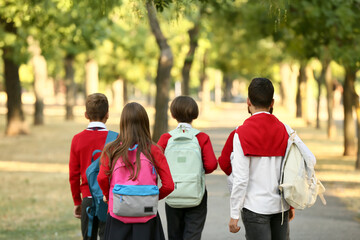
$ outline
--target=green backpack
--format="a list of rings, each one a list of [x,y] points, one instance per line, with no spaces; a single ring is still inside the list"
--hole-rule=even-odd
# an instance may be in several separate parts
[[[165,155],[169,165],[173,180],[175,184],[175,189],[166,199],[166,203],[170,206],[176,208],[185,208],[197,206],[201,203],[205,190],[205,171],[204,171],[201,153],[201,149],[196,136],[196,135],[201,132],[193,128],[189,129],[179,128],[168,132],[172,136],[168,141],[165,151]]]

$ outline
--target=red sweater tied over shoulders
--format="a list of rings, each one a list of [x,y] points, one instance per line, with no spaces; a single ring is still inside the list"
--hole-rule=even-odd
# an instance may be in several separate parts
[[[284,156],[287,146],[288,134],[285,127],[274,115],[265,113],[260,113],[252,116],[244,121],[243,125],[239,126],[236,131],[239,137],[242,148],[245,156]]]

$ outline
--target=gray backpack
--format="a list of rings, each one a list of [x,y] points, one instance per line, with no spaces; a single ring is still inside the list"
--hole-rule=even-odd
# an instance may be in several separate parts
[[[205,192],[205,171],[204,171],[201,153],[201,149],[196,136],[200,131],[192,128],[190,129],[181,128],[181,127],[169,132],[171,137],[168,141],[165,151],[165,155],[169,165],[173,180],[175,184],[175,189],[166,199],[166,203],[170,206],[176,208],[187,208],[196,206],[200,204]]]

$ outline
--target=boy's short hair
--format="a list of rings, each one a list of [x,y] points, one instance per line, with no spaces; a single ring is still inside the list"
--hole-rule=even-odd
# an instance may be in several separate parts
[[[170,111],[172,115],[172,117],[176,119],[179,122],[190,123],[195,119],[198,117],[199,113],[198,106],[194,99],[190,97],[186,96],[177,96],[172,102],[170,106]]]
[[[86,99],[86,105],[85,103],[86,108],[86,112],[88,116],[91,121],[102,121],[108,112],[109,108],[108,100],[106,96],[104,94],[100,93],[94,93],[89,95],[88,95]]]
[[[269,79],[265,78],[254,78],[251,82],[248,88],[248,96],[253,106],[258,107],[266,108],[270,106],[272,102],[274,93],[274,88],[272,83]]]

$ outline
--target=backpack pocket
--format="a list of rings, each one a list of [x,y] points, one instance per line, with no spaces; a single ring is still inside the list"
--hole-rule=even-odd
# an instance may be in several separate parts
[[[199,195],[201,195],[201,180],[199,175],[189,174],[174,174],[173,177],[175,188],[173,192],[167,197],[170,198],[178,198],[191,199],[195,199],[199,198]]]
[[[131,217],[141,217],[155,215],[157,214],[159,191],[157,185],[122,185],[116,184],[113,189],[113,213],[118,216]]]

